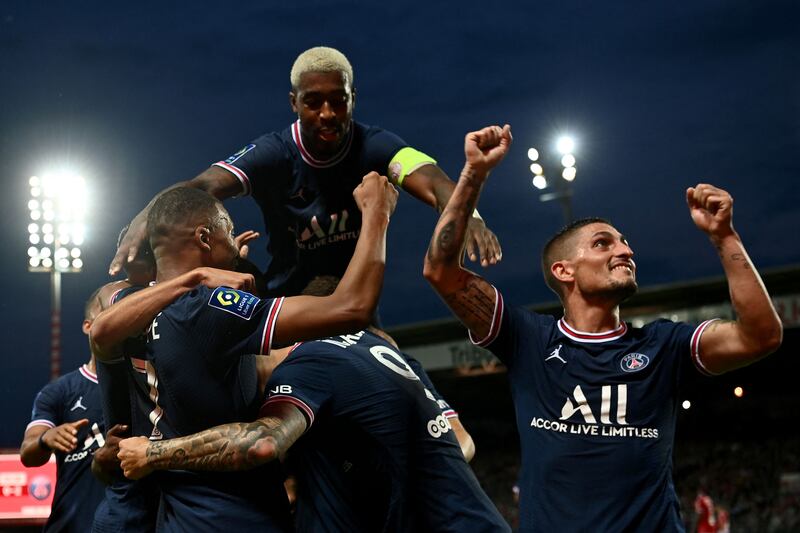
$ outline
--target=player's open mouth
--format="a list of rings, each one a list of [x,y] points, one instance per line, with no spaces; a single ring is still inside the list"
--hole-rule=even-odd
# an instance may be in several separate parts
[[[318,137],[324,141],[333,141],[338,139],[340,135],[338,130],[334,129],[320,129],[318,132]]]
[[[633,273],[633,267],[631,264],[625,263],[620,263],[622,264],[618,264],[611,267],[611,271],[616,271],[620,270],[625,271],[631,274]]]

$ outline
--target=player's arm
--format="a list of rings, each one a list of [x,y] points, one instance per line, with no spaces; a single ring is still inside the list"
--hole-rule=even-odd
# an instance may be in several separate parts
[[[150,441],[142,436],[123,440],[120,444],[119,458],[125,475],[132,479],[138,479],[155,470],[177,469],[215,471],[235,471],[251,469],[276,459],[282,460],[288,450],[306,430],[307,422],[302,412],[289,402],[277,402],[265,406],[259,419],[253,422],[232,423],[215,427],[189,436],[159,441]]]
[[[218,166],[212,166],[191,180],[179,182],[159,192],[133,219],[109,267],[109,275],[115,275],[121,271],[125,264],[133,261],[137,254],[142,242],[147,238],[146,229],[147,217],[150,209],[158,197],[166,191],[179,187],[194,187],[205,191],[220,200],[230,198],[242,192],[243,185],[233,173]]]
[[[778,349],[782,341],[782,324],[763,283],[732,224],[732,211],[733,199],[728,192],[708,184],[700,184],[687,190],[686,196],[691,216],[696,226],[707,235],[718,252],[728,282],[731,301],[737,316],[736,321],[715,321],[710,323],[703,332],[700,341],[699,355],[702,366],[711,373],[717,374],[748,365]]]
[[[441,168],[434,164],[427,164],[419,167],[406,175],[402,181],[402,188],[421,201],[435,208],[439,213],[443,212],[454,191],[456,185]],[[501,247],[495,234],[488,227],[474,208],[467,221],[466,234],[466,251],[471,261],[477,261],[479,256],[483,267],[499,262],[502,257]]]
[[[57,451],[68,453],[74,450],[78,443],[76,435],[79,429],[88,424],[89,419],[82,419],[75,422],[66,423],[53,427],[49,427],[45,425],[33,425],[28,427],[25,432],[23,441],[20,447],[21,462],[27,467],[40,466],[48,461],[52,452]]]
[[[476,452],[474,441],[461,422],[458,416],[447,419],[451,426],[457,439],[465,459],[468,463],[472,460]]]
[[[100,313],[93,322],[90,333],[91,350],[100,361],[108,361],[118,357],[122,343],[128,338],[144,331],[162,309],[184,294],[200,284],[213,288],[224,286],[249,291],[253,290],[254,280],[252,275],[204,267],[200,267],[170,280],[142,290],[131,295]]]
[[[510,126],[493,126],[467,134],[465,141],[466,162],[454,191],[437,224],[424,261],[423,275],[463,324],[480,339],[489,334],[495,308],[496,296],[494,288],[481,277],[463,268],[462,259],[467,227],[484,183],[492,169],[503,159],[511,143]]]
[[[357,204],[362,213],[362,225],[354,253],[346,270],[333,293],[325,297],[299,296],[286,298],[278,316],[273,337],[275,343],[282,344],[356,331],[365,328],[373,317],[382,286],[386,254],[386,236],[390,217],[394,210],[398,193],[386,177],[371,171],[353,193]]]

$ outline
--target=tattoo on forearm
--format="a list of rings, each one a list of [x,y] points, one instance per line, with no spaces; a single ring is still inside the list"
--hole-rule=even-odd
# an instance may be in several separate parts
[[[452,220],[447,222],[438,233],[437,240],[437,244],[442,253],[448,256],[455,254],[458,251],[454,249],[455,239],[455,221]]]
[[[463,288],[453,293],[443,296],[446,303],[453,311],[469,328],[478,333],[482,326],[486,327],[491,324],[493,318],[495,305],[494,298],[494,291],[489,283],[469,272],[462,273],[469,276]]]
[[[286,443],[292,443],[302,432],[302,428],[298,428],[297,424],[282,424],[279,418],[264,418],[251,423],[234,423],[210,429],[192,436],[151,443],[147,450],[148,463],[155,469],[183,469],[213,471],[232,471],[253,468],[271,459],[282,457],[285,452]]]

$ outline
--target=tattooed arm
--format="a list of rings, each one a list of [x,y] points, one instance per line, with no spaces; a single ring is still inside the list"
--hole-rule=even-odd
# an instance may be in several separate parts
[[[511,142],[510,126],[493,126],[467,134],[465,141],[466,163],[451,197],[444,209],[434,232],[424,263],[424,276],[460,320],[479,338],[488,334],[494,310],[496,296],[493,287],[479,276],[463,268],[462,264],[464,244],[468,225],[482,188],[490,172],[505,157]]]
[[[155,470],[173,469],[215,471],[234,471],[251,469],[276,459],[282,460],[288,450],[307,428],[306,418],[299,409],[290,403],[271,403],[262,411],[263,417],[253,422],[232,423],[219,426],[188,436],[160,441],[150,441],[144,437],[137,437],[121,441],[119,456],[124,475],[132,479],[140,479]]]
[[[719,254],[728,282],[731,301],[737,316],[736,321],[716,321],[711,323],[703,333],[700,343],[700,356],[704,367],[712,373],[721,373],[747,365],[777,350],[782,341],[782,325],[764,285],[732,224],[732,197],[728,192],[707,184],[700,184],[687,190],[687,201],[692,219],[697,227],[708,235]]]

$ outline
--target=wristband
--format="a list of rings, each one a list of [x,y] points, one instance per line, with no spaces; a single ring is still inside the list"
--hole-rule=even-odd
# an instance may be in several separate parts
[[[44,450],[50,452],[54,450],[48,445],[44,442],[43,438],[46,431],[42,433],[41,433],[38,439],[38,444],[40,448]]]

